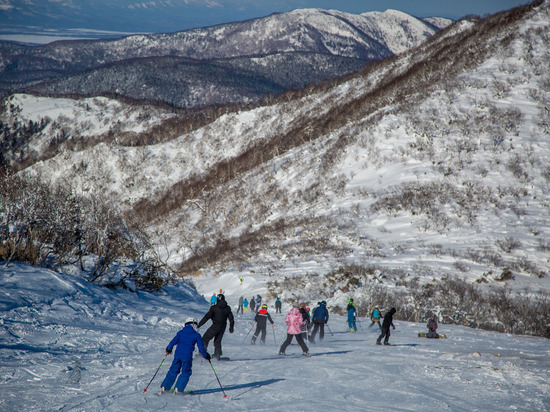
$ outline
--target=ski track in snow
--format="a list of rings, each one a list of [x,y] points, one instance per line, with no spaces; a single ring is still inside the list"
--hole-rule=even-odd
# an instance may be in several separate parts
[[[417,333],[425,330],[425,325],[398,321],[389,341],[399,346],[385,347],[374,344],[379,331],[363,318],[357,333],[348,333],[344,317],[332,315],[323,341],[309,346],[312,356],[305,359],[295,341],[287,350],[287,356],[278,356],[278,348],[286,332],[284,319],[288,306],[279,314],[272,313],[275,324],[275,337],[268,324],[266,344],[251,345],[253,314],[247,313],[236,316],[235,334],[226,333],[223,341],[224,355],[232,358],[227,362],[212,362],[228,397],[224,398],[209,363],[201,358],[194,359],[193,374],[187,388],[195,392],[184,397],[154,396],[173,358],[168,356],[148,390],[143,392],[163,358],[165,347],[181,326],[184,318],[191,315],[201,318],[209,306],[194,290],[184,285],[168,287],[165,293],[154,295],[142,293],[138,296],[124,291],[113,291],[86,283],[78,278],[28,266],[17,264],[0,268],[0,302],[4,305],[0,325],[0,411],[168,411],[224,409],[230,411],[342,410],[457,411],[550,410],[550,346],[547,339],[503,334],[441,324],[438,332],[447,334],[447,339],[433,340],[418,338]],[[234,313],[239,295],[251,297],[257,293],[264,295],[263,276],[242,286],[221,277],[217,282],[231,284],[225,292]],[[216,280],[197,279],[199,290],[212,290]],[[199,330],[204,333],[210,322]],[[271,312],[274,304],[268,301]],[[208,299],[212,292],[203,294]]]

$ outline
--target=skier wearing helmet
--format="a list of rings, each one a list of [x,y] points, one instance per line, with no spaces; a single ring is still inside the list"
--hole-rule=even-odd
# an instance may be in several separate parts
[[[257,337],[261,332],[261,343],[265,345],[266,333],[266,326],[268,319],[273,326],[274,323],[270,315],[267,310],[267,305],[262,303],[261,308],[258,312],[255,317],[255,321],[257,326],[253,338],[252,336],[251,344],[255,344]]]
[[[205,359],[210,360],[210,356],[207,352],[204,346],[203,341],[200,335],[196,330],[197,326],[197,320],[191,317],[186,319],[185,325],[170,342],[166,349],[166,355],[171,354],[174,346],[177,346],[172,364],[169,369],[164,380],[161,384],[161,390],[159,394],[172,390],[172,387],[177,377],[177,381],[173,393],[182,395],[192,373],[192,364],[193,352],[196,344],[200,353]]]
[[[324,336],[324,328],[327,323],[329,319],[329,315],[328,310],[326,306],[327,302],[323,300],[314,310],[312,319],[314,327],[311,336],[310,342],[315,343],[315,337],[319,329],[319,340],[323,340]]]
[[[234,317],[230,307],[227,303],[223,294],[217,294],[217,303],[209,308],[209,310],[198,324],[199,328],[209,320],[212,320],[212,324],[208,330],[203,334],[202,339],[203,339],[205,348],[208,348],[208,343],[214,338],[214,353],[213,357],[219,360],[222,355],[222,349],[221,342],[227,326],[227,319],[230,322],[229,333],[233,333],[234,329]]]

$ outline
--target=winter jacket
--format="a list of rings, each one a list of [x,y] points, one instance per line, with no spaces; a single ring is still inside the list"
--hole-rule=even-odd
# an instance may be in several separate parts
[[[194,348],[196,344],[200,353],[205,357],[207,356],[207,352],[205,349],[201,335],[196,331],[191,324],[189,324],[179,331],[166,348],[167,351],[171,351],[176,344],[177,347],[174,355],[175,359],[192,359]]]
[[[385,331],[389,330],[390,326],[393,326],[393,316],[396,312],[396,310],[395,308],[391,308],[391,310],[385,314],[383,321],[382,328],[383,331]]]
[[[438,324],[437,326],[437,321],[433,319],[430,319],[427,324],[427,328],[431,331],[435,332],[436,328],[437,330]]]
[[[230,323],[230,332],[232,332],[234,325],[234,318],[230,307],[228,306],[226,301],[219,298],[215,305],[211,306],[209,310],[201,320],[198,325],[199,329],[203,325],[209,320],[212,319],[212,325],[217,327],[225,329],[228,318]]]
[[[288,334],[297,335],[301,334],[301,327],[306,324],[300,312],[297,308],[292,308],[290,312],[286,315],[285,322],[288,326],[287,331]]]
[[[381,316],[380,311],[377,309],[376,309],[372,312],[371,319],[374,320],[379,320]]]
[[[314,323],[327,323],[329,319],[329,314],[327,309],[325,305],[321,304],[316,308],[315,309],[313,313],[312,319]]]
[[[258,325],[262,329],[266,327],[267,321],[268,319],[272,325],[274,323],[270,315],[267,310],[262,308],[256,315],[255,317],[255,321]]]
[[[356,314],[356,310],[354,306],[352,306],[348,308],[348,313],[347,311],[348,317],[348,322],[353,321],[355,320]]]
[[[248,303],[249,303],[247,299],[245,298],[243,302],[243,306],[246,307],[248,307]]]
[[[299,308],[299,312],[300,312],[306,325],[308,325],[310,321],[310,316],[305,306],[303,306]]]

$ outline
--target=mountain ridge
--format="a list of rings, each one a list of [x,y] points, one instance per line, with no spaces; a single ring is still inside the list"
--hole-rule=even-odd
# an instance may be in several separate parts
[[[282,90],[303,87],[307,84],[343,75],[355,71],[369,61],[381,59],[419,44],[439,29],[431,24],[402,13],[399,20],[391,13],[354,15],[349,13],[316,9],[299,9],[291,12],[275,14],[266,17],[173,33],[125,36],[119,39],[98,40],[60,41],[40,46],[23,46],[0,41],[0,90],[8,91],[21,90],[44,93],[96,95],[116,91],[112,88],[108,90],[101,87],[113,73],[105,73],[105,64],[120,64],[116,71],[123,72],[124,62],[130,59],[178,57],[203,60],[207,64],[217,64],[227,72],[220,77],[231,76],[239,84],[247,81],[229,65],[225,65],[223,59],[241,59],[252,76],[266,77],[263,87],[268,91],[240,96],[238,90],[232,90],[217,99],[216,103],[221,104],[233,101],[257,100],[266,93],[278,93]],[[166,96],[166,86],[152,87],[154,93],[142,93],[139,87],[134,86],[129,74],[124,74],[128,80],[118,79],[122,90],[126,90],[129,97],[161,100],[180,107],[190,107],[187,102],[192,99],[198,100],[194,106],[213,104],[212,100],[200,100],[199,96],[214,85],[194,73],[186,82],[188,88],[193,84],[205,84],[204,89],[199,88],[196,96],[177,98]],[[281,61],[271,60],[272,72],[287,72],[286,79],[261,69],[251,61],[256,56],[277,56],[281,56]],[[168,79],[172,68],[164,69],[160,63],[155,71]],[[322,65],[319,70],[301,71],[301,67],[310,64],[315,69],[317,63]],[[86,80],[90,86],[81,92],[77,84]],[[151,71],[143,69],[143,76],[154,76]],[[95,77],[98,84],[94,87],[89,77]],[[308,56],[320,56],[308,62]],[[274,80],[277,86],[270,85]]]
[[[97,196],[139,218],[158,245],[165,247],[166,258],[183,273],[249,270],[259,272],[270,270],[297,277],[349,267],[365,267],[384,275],[389,286],[397,287],[415,280],[425,283],[458,275],[473,282],[492,285],[503,280],[502,273],[513,271],[515,279],[507,278],[509,287],[548,290],[548,273],[550,226],[547,215],[549,170],[548,115],[545,106],[549,76],[546,68],[550,15],[548,3],[540,2],[477,20],[462,20],[431,37],[428,41],[400,55],[370,65],[346,79],[281,95],[268,104],[222,114],[203,126],[160,143],[138,147],[121,146],[113,140],[72,152],[66,151],[21,172],[50,178],[52,182],[69,182],[75,191]],[[22,95],[11,97],[10,122],[28,122],[38,99]],[[75,122],[67,109],[65,124]],[[55,106],[55,100],[43,103]]]

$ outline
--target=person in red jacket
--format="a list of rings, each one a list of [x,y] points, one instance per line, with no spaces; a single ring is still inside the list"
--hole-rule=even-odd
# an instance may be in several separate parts
[[[273,326],[274,323],[270,315],[267,310],[267,305],[263,304],[258,312],[255,317],[255,320],[257,327],[253,337],[252,336],[251,344],[255,344],[257,337],[261,332],[261,343],[265,345],[266,333],[266,326],[268,319]]]
[[[302,349],[305,356],[310,356],[308,348],[304,341],[302,337],[302,326],[306,324],[298,308],[293,307],[290,312],[286,315],[285,322],[288,326],[287,331],[287,337],[285,341],[280,348],[279,355],[285,355],[285,350],[290,344],[294,336]]]

